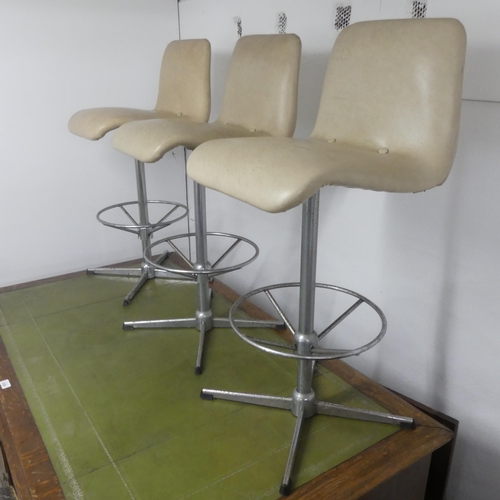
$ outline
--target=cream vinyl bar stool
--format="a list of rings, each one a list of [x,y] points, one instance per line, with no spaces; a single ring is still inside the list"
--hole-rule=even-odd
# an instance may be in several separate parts
[[[179,146],[192,150],[209,140],[232,137],[281,136],[291,136],[295,130],[297,103],[298,79],[301,50],[301,41],[295,34],[282,35],[253,35],[240,38],[235,47],[231,61],[220,116],[211,124],[197,124],[185,121],[160,119],[128,123],[117,130],[113,137],[113,147],[142,162],[156,162],[174,147]],[[200,332],[195,374],[201,374],[205,334],[214,327],[230,327],[228,318],[214,318],[211,306],[211,293],[208,282],[212,277],[238,269],[250,263],[257,257],[258,249],[254,243],[243,237],[225,233],[207,233],[205,188],[194,182],[195,233],[178,235],[158,241],[148,247],[149,251],[160,244],[167,244],[181,255],[188,266],[186,270],[164,267],[160,269],[196,277],[198,290],[198,308],[193,317],[159,320],[131,321],[123,324],[124,329],[150,328],[197,328]],[[253,252],[252,257],[236,265],[221,267],[222,260],[241,242]],[[216,260],[208,261],[208,236],[229,241],[227,250]],[[195,238],[196,260],[193,264],[177,245],[179,240]],[[254,327],[274,327],[284,324],[280,321],[237,320],[238,324]],[[157,266],[146,254],[146,261]]]
[[[106,133],[113,130],[130,121],[166,118],[191,123],[202,123],[208,120],[210,112],[210,70],[211,48],[207,39],[174,41],[166,47],[161,65],[159,91],[156,105],[154,110],[106,107],[81,110],[72,116],[67,126],[71,133],[90,140],[100,140]],[[178,221],[187,215],[187,207],[181,203],[147,199],[146,180],[144,163],[136,159],[135,164],[138,198],[137,202],[125,202],[107,207],[97,213],[97,219],[106,226],[137,234],[141,240],[144,259],[139,268],[113,268],[105,267],[87,270],[89,274],[124,276],[132,277],[136,276],[140,279],[124,299],[124,305],[128,305],[137,293],[150,278],[172,278],[172,274],[154,267],[150,262],[152,258],[149,247],[153,233]],[[104,214],[117,216],[125,214],[126,223],[111,222],[104,218]],[[154,223],[150,219],[150,208],[164,208],[164,211],[159,210],[160,215]],[[162,254],[156,261],[163,262],[168,254]],[[130,212],[136,207],[138,214]]]
[[[331,285],[316,284],[316,259],[319,201],[319,191],[323,186],[332,185],[400,193],[412,193],[430,189],[443,183],[447,177],[453,162],[458,136],[466,36],[462,25],[454,19],[417,19],[366,22],[350,25],[339,34],[328,65],[317,121],[309,140],[278,138],[230,139],[210,142],[197,149],[188,160],[188,175],[197,182],[271,213],[282,212],[302,204],[302,232],[300,282],[268,286],[249,293],[235,303],[230,314],[233,328],[242,339],[263,351],[298,360],[297,382],[291,398],[203,389],[201,397],[208,400],[222,399],[289,410],[296,416],[295,430],[280,490],[282,494],[289,494],[292,487],[291,479],[300,433],[304,419],[318,414],[387,423],[411,429],[415,424],[411,418],[351,408],[317,399],[313,387],[314,363],[319,360],[343,358],[360,354],[379,342],[386,332],[386,320],[381,310],[371,301],[355,292]],[[241,302],[259,293],[266,295],[295,337],[293,345],[257,340],[246,335],[232,319]],[[320,342],[349,315],[366,308],[375,313],[378,334],[368,343],[353,349],[334,349]],[[352,305],[320,333],[314,326],[315,292],[318,287],[352,297]],[[273,295],[277,288],[299,287],[298,326],[292,325]]]

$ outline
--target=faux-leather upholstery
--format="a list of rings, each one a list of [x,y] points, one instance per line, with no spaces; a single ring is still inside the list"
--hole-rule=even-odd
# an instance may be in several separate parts
[[[164,154],[177,146],[182,146],[192,149],[209,140],[232,137],[277,136],[291,136],[294,132],[296,121],[299,68],[300,64],[301,44],[300,40],[295,34],[285,35],[253,35],[242,37],[236,44],[231,61],[227,81],[221,112],[217,120],[210,124],[201,124],[186,120],[173,120],[160,119],[127,123],[114,134],[112,144],[118,150],[143,162],[155,162],[162,158]]]
[[[164,53],[160,73],[160,81],[157,102],[154,110],[144,110],[131,108],[111,107],[104,107],[81,110],[73,115],[69,121],[68,128],[71,133],[92,140],[97,140],[103,137],[106,133],[119,127],[127,122],[160,118],[178,119],[183,117],[198,122],[207,122],[210,112],[210,71],[211,49],[208,39],[173,41],[167,47]]]
[[[190,156],[187,173],[197,182],[270,212],[281,212],[300,204],[325,185],[335,185],[393,192],[416,192],[432,188],[444,182],[452,166],[458,139],[466,34],[460,22],[453,19],[414,19],[364,22],[349,26],[339,34],[328,65],[316,124],[309,140],[267,138],[231,139],[204,144]]]

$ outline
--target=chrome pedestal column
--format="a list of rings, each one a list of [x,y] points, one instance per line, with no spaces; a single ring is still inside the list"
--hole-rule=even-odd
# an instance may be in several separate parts
[[[178,203],[159,201],[148,201],[147,195],[144,163],[135,159],[136,176],[138,197],[138,202],[128,202],[110,206],[100,211],[97,216],[98,220],[105,225],[136,234],[140,237],[144,259],[138,268],[102,267],[86,270],[88,274],[129,277],[139,277],[138,281],[126,296],[123,303],[124,306],[129,305],[136,295],[148,280],[157,278],[174,279],[189,279],[173,275],[165,270],[158,269],[149,262],[160,264],[168,257],[168,251],[156,258],[152,258],[150,247],[153,233],[178,221],[187,215],[187,207]],[[156,223],[150,223],[148,203],[152,203],[173,206],[166,215]],[[130,220],[132,224],[120,224],[108,222],[101,218],[101,214],[114,209],[120,209]],[[138,205],[139,221],[137,222],[126,208],[130,205]],[[182,215],[172,220],[167,220],[179,208],[185,210]]]
[[[319,192],[303,204],[301,258],[299,308],[299,324],[296,332],[270,295],[268,291],[280,285],[259,290],[266,292],[281,316],[294,335],[294,346],[288,346],[294,354],[286,354],[273,348],[285,349],[285,345],[278,343],[264,342],[245,336],[235,328],[236,332],[248,342],[268,352],[298,359],[297,383],[291,397],[282,397],[233,392],[209,389],[202,389],[200,398],[208,400],[220,399],[287,410],[291,411],[296,417],[296,422],[287,463],[279,491],[283,495],[289,495],[292,489],[292,475],[300,436],[304,420],[318,414],[398,425],[405,428],[414,428],[414,422],[412,418],[398,416],[387,413],[351,408],[317,399],[313,387],[313,376],[316,359],[328,359],[345,357],[353,352],[366,350],[366,346],[357,350],[348,351],[321,349],[317,346],[320,337],[314,330],[314,313],[316,281],[316,264],[319,202]],[[324,333],[328,333],[345,317],[357,308],[362,301],[373,307],[371,303],[357,294],[351,293],[359,298],[358,302],[326,329]],[[375,340],[367,345],[372,346],[380,340],[385,332],[385,317],[378,311],[382,321],[382,330]]]
[[[214,317],[211,305],[212,295],[209,283],[214,276],[238,269],[251,262],[258,256],[258,249],[255,244],[244,238],[222,233],[207,233],[206,212],[206,190],[204,186],[194,182],[195,237],[196,255],[196,262],[192,265],[184,255],[183,259],[190,268],[189,270],[177,270],[169,268],[170,272],[179,273],[185,275],[195,276],[197,281],[198,301],[197,309],[193,317],[157,320],[133,321],[123,323],[123,329],[127,330],[136,329],[161,328],[197,328],[200,333],[195,369],[195,375],[203,374],[203,357],[206,335],[211,329],[219,327],[232,327],[228,318],[220,318]],[[221,270],[211,265],[208,258],[207,234],[226,237],[233,237],[237,240],[230,248],[217,262],[221,261],[239,242],[244,241],[254,247],[255,255],[250,259],[242,264]],[[278,320],[264,321],[238,319],[234,320],[237,325],[247,328],[278,328],[283,326],[283,322]],[[188,237],[192,235],[179,235],[159,241],[149,247],[149,250],[160,243],[165,242],[172,244],[172,240],[181,237]]]

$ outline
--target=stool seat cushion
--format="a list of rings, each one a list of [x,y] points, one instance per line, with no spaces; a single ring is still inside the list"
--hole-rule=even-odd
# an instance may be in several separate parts
[[[160,81],[157,102],[154,110],[148,110],[120,107],[107,107],[84,109],[74,114],[69,120],[68,127],[71,133],[90,140],[98,140],[111,131],[131,121],[161,118],[175,119],[180,116],[188,117],[194,121],[201,122],[207,122],[210,112],[210,71],[211,49],[209,41],[201,38],[200,40],[176,40],[169,43],[165,50],[160,71]]]
[[[281,35],[251,35],[240,38],[236,44],[231,60],[220,115],[213,123],[201,123],[187,116],[174,120],[153,119],[127,123],[114,133],[112,144],[116,149],[142,162],[149,163],[158,161],[165,153],[180,145],[192,150],[205,142],[217,139],[238,137],[291,136],[295,127],[297,103],[299,65],[301,50],[301,40],[294,34]]]
[[[182,146],[192,150],[205,142],[216,139],[239,137],[268,136],[267,133],[246,129],[240,126],[223,124],[217,121],[213,123],[198,123],[181,117],[175,120],[157,119],[131,122],[126,124],[118,129],[113,136],[112,143],[114,148],[142,162],[152,163],[161,159],[165,153],[178,146]]]
[[[395,192],[414,192],[426,190],[444,182],[445,178],[436,178],[436,170],[427,166],[414,155],[375,149],[363,148],[349,144],[311,139],[274,138],[267,138],[219,140],[202,145],[193,152],[188,163],[188,175],[196,182],[245,202],[267,212],[283,212],[302,203],[324,186],[331,185]]]
[[[69,119],[68,128],[70,132],[78,136],[91,140],[99,140],[107,133],[115,129],[128,122],[138,120],[145,120],[155,118],[177,118],[175,114],[167,111],[153,110],[144,110],[131,108],[111,107],[104,107],[100,108],[85,109],[77,112]]]
[[[231,139],[204,144],[190,156],[187,173],[197,182],[269,212],[285,211],[305,201],[323,186],[332,185],[392,192],[417,192],[432,188],[443,183],[449,174],[457,147],[466,43],[466,35],[462,24],[454,19],[405,19],[355,23],[344,29],[337,37],[327,68],[317,120],[310,138],[306,140],[281,138]]]

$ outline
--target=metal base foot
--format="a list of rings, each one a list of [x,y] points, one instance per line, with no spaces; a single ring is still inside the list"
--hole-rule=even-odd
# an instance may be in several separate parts
[[[204,400],[210,401],[214,400],[214,399],[213,395],[209,394],[210,393],[205,393],[203,389],[200,393],[200,398]]]
[[[290,480],[289,482],[285,484],[281,484],[279,491],[279,493],[283,496],[288,496],[291,494],[292,488],[292,483]]]
[[[400,422],[400,425],[401,429],[411,430],[415,430],[416,428],[416,423],[414,419],[411,419],[411,422]]]
[[[292,473],[294,468],[300,436],[305,419],[318,414],[346,418],[397,425],[405,429],[412,429],[416,427],[414,419],[381,412],[352,408],[316,399],[313,392],[309,395],[301,395],[295,390],[291,398],[207,389],[202,389],[200,397],[208,401],[219,399],[236,402],[289,410],[297,417],[288,458],[282,482],[279,491],[281,495],[288,496],[292,489]]]

